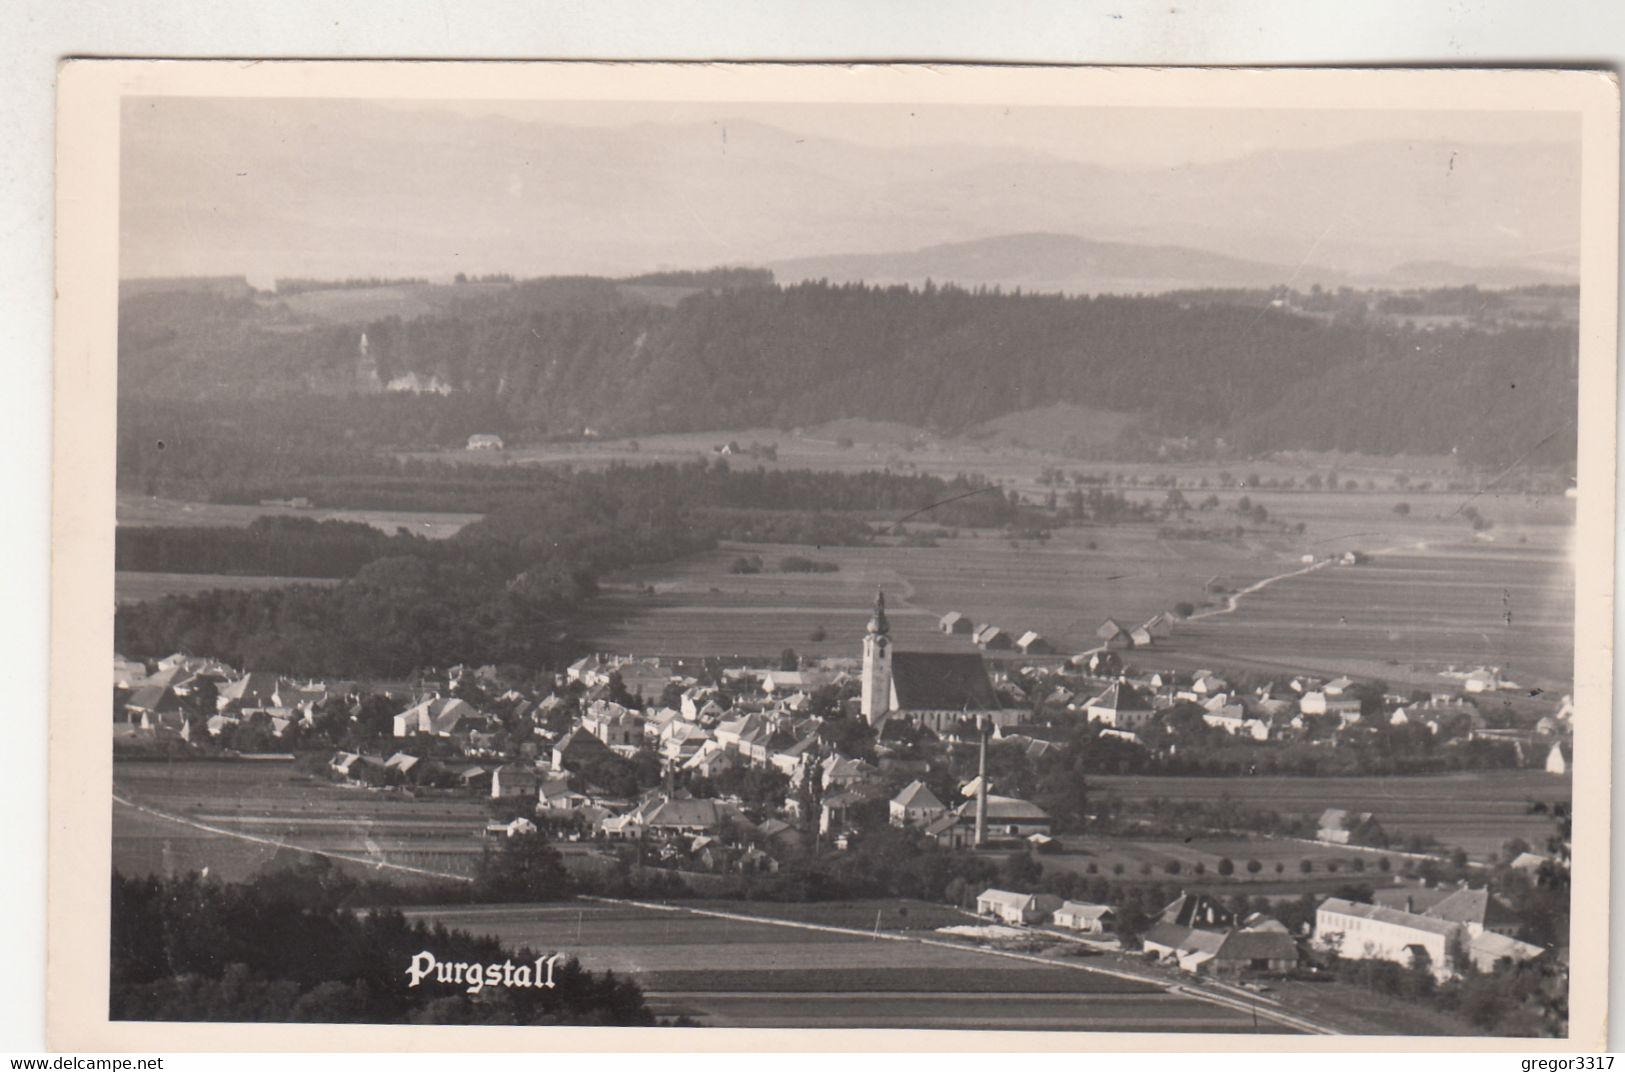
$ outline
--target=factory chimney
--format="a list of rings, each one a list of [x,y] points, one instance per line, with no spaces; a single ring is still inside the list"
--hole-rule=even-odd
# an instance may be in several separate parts
[[[975,817],[974,846],[980,849],[985,843],[988,789],[987,778],[987,744],[988,734],[984,715],[978,715],[977,720],[979,743],[977,790]]]

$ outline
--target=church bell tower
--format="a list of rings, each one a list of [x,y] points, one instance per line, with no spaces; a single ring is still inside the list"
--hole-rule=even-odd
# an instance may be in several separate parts
[[[868,623],[863,643],[863,667],[861,683],[861,712],[866,720],[873,726],[891,710],[892,678],[892,654],[888,623],[885,612],[883,592],[877,589],[873,615]]]

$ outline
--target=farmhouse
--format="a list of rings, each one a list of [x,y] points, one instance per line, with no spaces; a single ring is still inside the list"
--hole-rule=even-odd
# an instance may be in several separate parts
[[[1128,632],[1119,623],[1112,619],[1107,619],[1094,633],[1105,648],[1127,648],[1133,644]]]
[[[945,634],[952,635],[970,635],[974,629],[972,621],[968,617],[957,611],[950,611],[939,620],[939,630]]]
[[[1136,648],[1143,648],[1150,647],[1153,642],[1153,635],[1150,630],[1143,626],[1139,626],[1129,631],[1129,638],[1132,646]]]
[[[1021,710],[1007,709],[993,688],[983,658],[977,654],[943,654],[893,651],[882,593],[877,593],[875,606],[863,642],[860,713],[873,726],[891,717],[900,717],[938,733],[962,720],[971,719],[998,725],[1012,725],[1022,718]]]
[[[1134,685],[1121,678],[1099,695],[1086,704],[1084,710],[1088,720],[1101,723],[1108,727],[1133,731],[1141,728],[1151,720],[1154,711],[1150,702]]]
[[[474,434],[468,438],[466,449],[470,451],[500,451],[504,449],[503,441],[499,436],[492,434]]]
[[[1062,906],[1061,898],[1048,894],[1022,894],[990,888],[977,895],[977,914],[992,916],[1010,925],[1024,925],[1046,921]]]
[[[1110,906],[1071,901],[1066,901],[1053,914],[1053,922],[1056,926],[1087,934],[1103,934],[1115,928],[1116,920],[1115,912]]]
[[[1235,922],[1234,914],[1215,898],[1205,893],[1188,893],[1183,893],[1160,912],[1157,921],[1183,927],[1212,930],[1230,928]]]
[[[1155,615],[1141,626],[1155,638],[1167,638],[1172,636],[1174,632],[1174,617],[1166,612]]]
[[[1294,970],[1298,963],[1298,945],[1284,930],[1248,928],[1230,932],[1216,951],[1209,965],[1209,970],[1216,975],[1237,975],[1247,973],[1261,973],[1282,974]],[[1200,963],[1195,970],[1201,971]]]

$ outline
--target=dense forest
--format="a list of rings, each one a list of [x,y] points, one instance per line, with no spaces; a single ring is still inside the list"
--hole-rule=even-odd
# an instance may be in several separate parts
[[[299,321],[283,303],[199,294],[144,294],[120,305],[121,396],[206,402],[198,417],[223,398],[375,394],[407,374],[445,385],[451,392],[362,413],[347,428],[359,444],[453,444],[475,431],[538,436],[594,429],[605,434],[810,425],[838,417],[886,418],[951,434],[998,415],[1062,401],[1140,416],[1144,435],[1222,437],[1242,452],[1315,449],[1392,453],[1457,453],[1469,462],[1499,466],[1534,450],[1532,460],[1561,464],[1575,455],[1577,332],[1571,323],[1473,317],[1424,323],[1344,298],[1339,311],[1317,314],[1240,302],[1015,294],[931,286],[742,285],[694,290],[671,304],[637,299],[630,283],[576,278],[504,286],[469,302],[433,301],[422,314],[344,323]]]
[[[464,987],[425,980],[417,988],[407,986],[406,967],[424,949],[446,962],[531,964],[546,951],[504,949],[496,940],[407,921],[394,909],[355,910],[342,898],[347,885],[333,880],[325,861],[317,860],[298,875],[271,874],[247,883],[226,884],[197,876],[127,878],[114,873],[111,902],[110,1017],[115,1020],[641,1026],[656,1023],[633,982],[584,970],[572,959],[555,965],[553,988],[492,987],[471,996]]]

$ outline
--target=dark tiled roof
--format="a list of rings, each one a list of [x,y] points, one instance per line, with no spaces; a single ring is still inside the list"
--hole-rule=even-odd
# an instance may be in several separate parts
[[[1296,942],[1287,934],[1279,931],[1232,931],[1225,939],[1216,954],[1219,958],[1229,960],[1296,960],[1298,954]]]
[[[1168,905],[1158,917],[1162,921],[1187,927],[1208,928],[1222,928],[1230,926],[1234,920],[1233,914],[1213,897],[1203,893],[1182,893],[1180,897]]]
[[[892,670],[893,684],[901,710],[995,710],[1003,707],[990,682],[982,657],[977,654],[951,654],[900,652],[893,655]]]
[[[1102,709],[1127,712],[1132,711],[1148,711],[1153,710],[1152,704],[1131,684],[1120,681],[1112,684],[1099,696],[1089,702],[1088,706]]]

